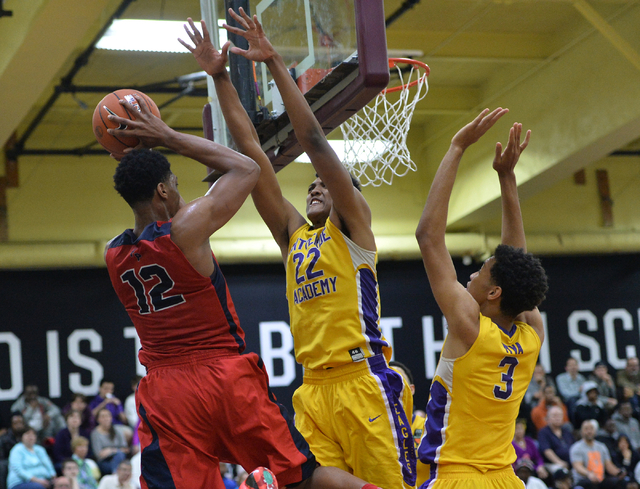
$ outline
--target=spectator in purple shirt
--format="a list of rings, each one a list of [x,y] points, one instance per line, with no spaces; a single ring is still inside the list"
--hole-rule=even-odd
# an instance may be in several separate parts
[[[553,473],[559,469],[568,469],[571,467],[570,462],[570,447],[575,442],[570,428],[564,425],[564,411],[559,407],[553,406],[548,409],[547,418],[548,424],[538,432],[539,449],[545,460],[546,468]]]
[[[541,479],[546,479],[550,476],[544,465],[544,461],[533,439],[525,435],[526,431],[526,421],[523,419],[518,419],[516,422],[514,437],[512,442],[517,456],[516,465],[522,458],[529,458],[532,462],[537,476]]]
[[[97,415],[100,410],[104,408],[110,411],[113,417],[113,425],[123,424],[127,424],[127,419],[121,402],[118,398],[114,396],[114,384],[112,381],[103,379],[101,382],[98,395],[91,401],[89,405],[93,418],[97,420]]]
[[[59,431],[55,438],[53,449],[53,459],[54,465],[57,470],[61,469],[63,460],[71,458],[73,453],[71,445],[72,439],[78,436],[90,437],[90,431],[81,428],[82,418],[81,412],[71,410],[65,415],[66,427]]]

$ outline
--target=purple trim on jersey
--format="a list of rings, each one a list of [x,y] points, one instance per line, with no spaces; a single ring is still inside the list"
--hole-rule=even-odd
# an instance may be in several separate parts
[[[116,248],[121,246],[134,245],[140,241],[153,241],[158,238],[170,234],[171,221],[163,223],[159,226],[157,221],[146,226],[140,236],[136,237],[132,229],[127,229],[120,235],[112,240],[109,245],[109,248]]]
[[[512,326],[510,330],[508,331],[507,331],[498,325],[496,324],[501,331],[511,338],[515,333],[517,331],[517,327],[514,323]]]
[[[375,276],[371,270],[367,268],[363,268],[359,270],[359,278],[360,284],[362,313],[365,324],[365,330],[371,346],[371,349],[374,355],[382,354],[382,346],[389,346],[386,342],[382,340],[382,335],[378,325],[379,318],[378,313],[378,305],[377,282]]]
[[[404,384],[402,376],[394,370],[388,367],[385,359],[383,355],[378,355],[367,359],[372,374],[378,378],[381,385],[392,415],[396,436],[399,455],[398,460],[401,465],[403,478],[405,483],[410,486],[415,486],[417,474],[415,444],[407,417],[401,401]]]
[[[430,391],[430,397],[427,406],[427,414],[425,424],[425,434],[418,448],[418,454],[419,458],[423,463],[430,464],[434,464],[438,449],[443,445],[443,439],[444,421],[448,397],[448,393],[445,387],[437,381],[433,381]]]
[[[437,465],[435,464],[431,464],[430,467],[430,475],[429,479],[424,482],[419,488],[420,489],[428,489],[429,485],[436,479],[437,473]]]
[[[215,263],[215,268],[213,273],[211,276],[211,281],[229,326],[229,331],[238,346],[239,353],[245,350],[245,343],[242,337],[238,333],[238,326],[234,320],[233,316],[228,307],[227,298],[227,284],[222,272],[216,260]]]

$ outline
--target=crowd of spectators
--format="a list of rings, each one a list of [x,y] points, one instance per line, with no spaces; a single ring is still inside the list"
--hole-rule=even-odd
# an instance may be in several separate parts
[[[569,357],[565,365],[565,371],[554,379],[546,373],[542,365],[537,365],[524,399],[516,426],[513,443],[517,458],[513,468],[529,489],[559,488],[564,489],[640,489],[640,364],[637,358],[629,358],[624,369],[614,374],[604,362],[597,362],[592,372],[580,372],[577,360]]]
[[[28,385],[21,396],[11,406],[10,424],[0,438],[0,489],[135,489],[140,487],[139,478],[131,475],[141,471],[132,467],[132,461],[139,466],[139,444],[137,434],[139,422],[137,415],[129,417],[125,416],[123,404],[114,394],[114,384],[106,379],[101,382],[99,391],[91,400],[81,394],[73,394],[68,404],[61,409],[50,400],[40,395],[37,385]],[[135,406],[134,393],[127,400],[129,406]],[[141,377],[136,377],[132,382],[134,389]]]

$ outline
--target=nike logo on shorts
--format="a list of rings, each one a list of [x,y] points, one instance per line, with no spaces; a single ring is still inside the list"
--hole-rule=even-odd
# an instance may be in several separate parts
[[[372,422],[379,418],[382,415],[379,415],[373,418],[369,417],[369,422]]]

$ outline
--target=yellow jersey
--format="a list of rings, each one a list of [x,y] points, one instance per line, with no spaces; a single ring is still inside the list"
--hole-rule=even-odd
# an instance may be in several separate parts
[[[503,468],[515,462],[516,456],[512,441],[520,405],[531,379],[541,346],[540,338],[531,325],[517,321],[508,332],[504,330],[480,313],[478,337],[467,353],[456,359],[440,358],[430,390],[424,433],[419,448],[419,458],[425,464],[461,464],[471,466],[482,472]]]
[[[391,355],[391,347],[379,329],[380,305],[376,269],[377,253],[361,248],[348,238],[327,219],[325,227],[314,230],[307,223],[295,231],[290,238],[286,269],[287,295],[296,360],[307,369],[325,369],[360,361],[378,354],[383,354],[389,362]]]

